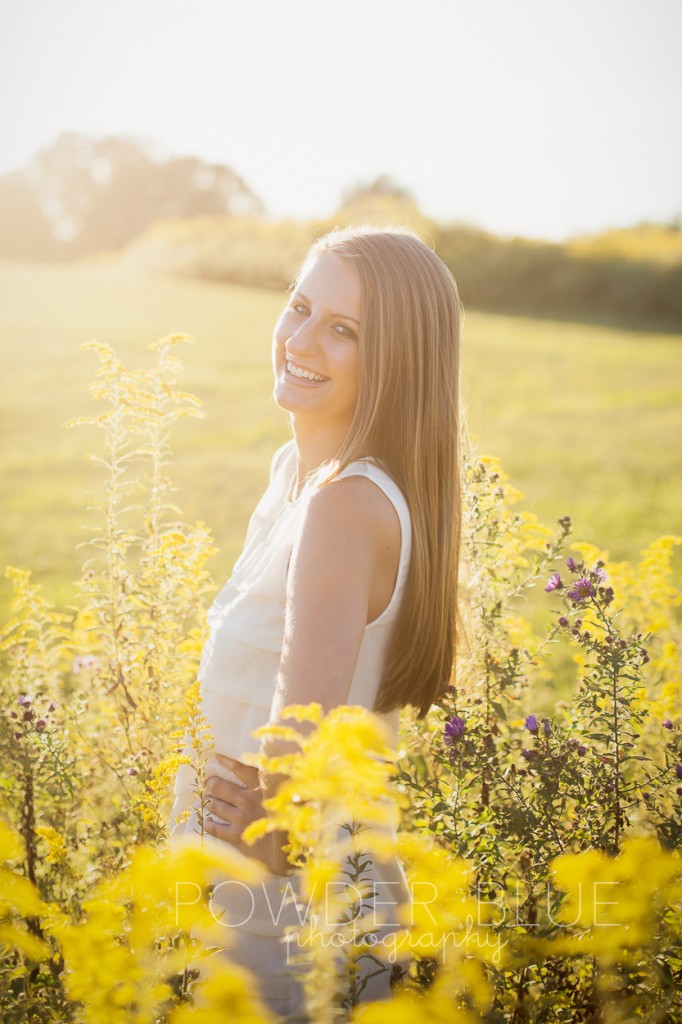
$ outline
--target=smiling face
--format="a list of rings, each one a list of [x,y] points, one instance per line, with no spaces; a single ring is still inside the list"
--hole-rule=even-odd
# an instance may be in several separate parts
[[[357,404],[359,380],[359,357],[358,346],[361,316],[361,291],[359,279],[345,260],[327,252],[311,258],[305,263],[295,289],[275,326],[273,340],[273,366],[275,381],[273,396],[278,405],[298,417],[303,417],[335,431],[345,432],[349,427]]]

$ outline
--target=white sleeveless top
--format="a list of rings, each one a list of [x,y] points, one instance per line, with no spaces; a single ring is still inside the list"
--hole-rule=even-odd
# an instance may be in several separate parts
[[[269,484],[249,520],[243,551],[234,566],[232,576],[213,602],[207,616],[211,632],[200,662],[201,710],[209,722],[216,752],[242,760],[245,753],[259,751],[261,741],[251,735],[253,730],[268,723],[279,671],[284,636],[287,570],[292,549],[302,527],[306,505],[315,489],[309,482],[295,499],[288,500],[297,465],[295,440],[291,440],[278,449],[272,459]],[[338,476],[363,475],[374,481],[391,500],[401,521],[401,548],[397,576],[392,597],[383,612],[365,628],[347,704],[360,705],[373,711],[388,648],[406,580],[411,552],[411,522],[407,502],[394,480],[374,462],[364,458],[346,467]],[[171,849],[177,837],[199,834],[195,793],[195,771],[191,765],[180,765],[174,787],[175,800],[170,819]],[[282,913],[275,927],[266,901],[256,905],[245,927],[257,934],[280,934],[288,920]],[[375,865],[382,879],[389,880],[392,886],[407,884],[400,863]],[[399,709],[379,716],[388,727],[389,743],[395,750],[398,742]],[[277,890],[283,881],[291,883],[292,876],[272,876],[258,888]],[[216,762],[211,770],[229,780],[242,784],[231,771]],[[205,834],[203,842],[224,844],[222,840]],[[177,817],[189,809],[189,819],[178,824]],[[194,752],[186,745],[184,752],[192,756]]]

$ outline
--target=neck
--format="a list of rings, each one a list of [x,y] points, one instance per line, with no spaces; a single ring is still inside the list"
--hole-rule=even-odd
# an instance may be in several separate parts
[[[314,472],[320,465],[336,456],[347,436],[347,427],[341,430],[330,427],[321,427],[318,421],[314,423],[308,423],[292,417],[292,428],[297,450],[297,484],[301,485],[305,477]]]

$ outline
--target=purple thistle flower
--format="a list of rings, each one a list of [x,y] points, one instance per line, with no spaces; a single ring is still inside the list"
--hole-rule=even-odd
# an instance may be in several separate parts
[[[35,725],[37,732],[41,732],[47,727],[47,723],[45,719],[41,718],[36,721]]]
[[[461,717],[453,716],[446,724],[444,730],[446,744],[454,744],[463,734],[466,727],[466,723]]]
[[[33,699],[31,695],[25,694],[27,695],[22,695],[17,698],[17,703],[21,706],[30,706]]]
[[[57,709],[57,705],[55,701],[51,701],[48,707],[48,712],[52,712]]]
[[[585,577],[580,577],[568,592],[568,597],[575,602],[580,602],[585,600],[589,597],[594,595],[595,589],[591,582]]]
[[[577,565],[574,559],[569,556],[566,560],[566,565],[571,572],[577,571]]]
[[[682,764],[677,764],[675,768],[676,777],[679,779],[682,779]]]
[[[547,593],[558,589],[562,589],[564,586],[558,571],[553,573],[544,589]]]
[[[673,726],[672,720],[668,718],[662,722],[662,727],[668,730],[672,730]]]
[[[524,759],[528,761],[532,760],[533,756],[533,752],[530,750],[526,749],[522,749],[521,754],[521,755]]]
[[[607,574],[605,570],[601,566],[597,566],[591,570],[592,574],[596,576],[602,584],[607,578]]]
[[[582,756],[583,755],[587,752],[587,747],[581,744],[579,744],[577,748],[577,753]]]
[[[543,728],[543,732],[546,738],[551,735],[551,724],[549,719],[545,718],[542,720]]]
[[[530,714],[525,718],[524,726],[528,731],[534,735],[538,733],[539,729],[537,718],[535,714]]]

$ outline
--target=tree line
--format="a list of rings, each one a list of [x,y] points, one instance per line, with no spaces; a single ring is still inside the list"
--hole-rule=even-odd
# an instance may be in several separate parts
[[[229,166],[206,162],[194,156],[168,157],[141,139],[111,137],[98,139],[66,132],[19,171],[0,177],[0,260],[68,260],[112,252],[146,270],[273,288],[287,288],[312,240],[332,226],[357,223],[408,224],[437,250],[456,277],[464,305],[499,312],[623,322],[672,330],[682,329],[682,231],[679,217],[663,225],[646,224],[563,243],[500,237],[467,224],[442,224],[422,215],[411,193],[387,175],[348,188],[332,217],[304,222],[266,220],[263,202]]]

